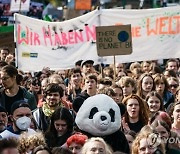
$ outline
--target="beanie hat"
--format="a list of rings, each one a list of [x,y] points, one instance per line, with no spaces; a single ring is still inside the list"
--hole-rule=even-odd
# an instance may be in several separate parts
[[[0,106],[0,112],[3,112],[7,113],[6,109],[4,107]]]
[[[11,114],[13,114],[13,112],[17,109],[21,107],[25,107],[30,108],[29,104],[24,100],[21,100],[14,102],[11,107]]]

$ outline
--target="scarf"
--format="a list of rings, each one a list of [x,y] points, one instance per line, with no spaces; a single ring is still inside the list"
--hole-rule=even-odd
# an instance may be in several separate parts
[[[60,106],[60,107],[64,107],[63,106],[62,104],[58,104],[58,106],[54,109],[50,109],[49,105],[46,103],[44,103],[42,107],[43,113],[46,115],[44,116],[51,117],[54,112],[56,108]]]

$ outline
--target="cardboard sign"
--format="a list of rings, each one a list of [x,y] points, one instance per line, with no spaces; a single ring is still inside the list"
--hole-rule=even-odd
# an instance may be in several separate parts
[[[131,25],[120,25],[118,26],[104,26],[96,27],[96,40],[97,50],[98,56],[104,56],[121,55],[127,55],[132,53],[132,44],[131,29]]]
[[[75,9],[78,10],[91,10],[91,0],[75,0]]]

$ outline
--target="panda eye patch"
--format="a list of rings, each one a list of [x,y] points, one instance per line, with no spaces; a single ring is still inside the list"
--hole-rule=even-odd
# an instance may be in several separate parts
[[[93,107],[90,112],[89,119],[93,119],[94,113],[95,115],[98,111],[97,107]]]
[[[110,108],[109,113],[111,117],[111,122],[115,122],[115,112],[112,108],[111,110]]]

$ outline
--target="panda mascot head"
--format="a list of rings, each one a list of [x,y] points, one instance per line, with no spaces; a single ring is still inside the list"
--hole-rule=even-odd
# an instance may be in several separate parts
[[[120,110],[118,106],[114,100],[110,97],[104,94],[99,94],[94,96],[93,96],[86,99],[80,108],[76,116],[76,117],[75,121],[77,125],[81,130],[89,133],[95,136],[103,136],[111,134],[119,130],[120,126],[121,117]]]

